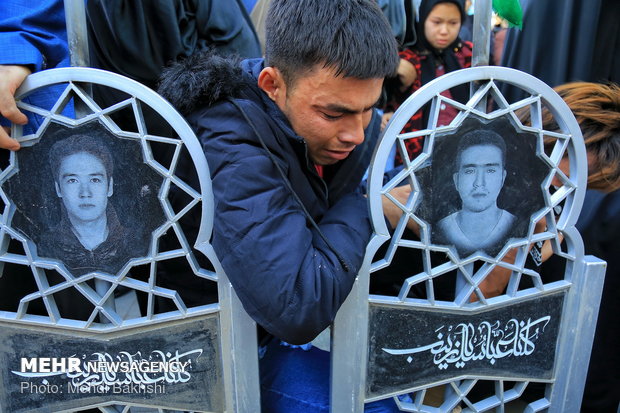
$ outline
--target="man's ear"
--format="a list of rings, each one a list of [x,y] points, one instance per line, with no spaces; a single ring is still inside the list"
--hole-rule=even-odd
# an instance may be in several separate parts
[[[504,168],[503,171],[502,186],[502,188],[505,182],[505,179],[507,175],[507,172]]]
[[[453,175],[453,180],[455,187],[458,191],[458,172],[455,172]]]
[[[286,85],[281,72],[276,67],[265,67],[258,76],[258,86],[278,105],[286,95]]]
[[[54,181],[55,188],[57,196],[60,198],[62,198],[62,196],[59,185],[58,186],[58,182]]]
[[[110,177],[109,180],[107,196],[108,197],[112,196],[113,192],[113,177]]]

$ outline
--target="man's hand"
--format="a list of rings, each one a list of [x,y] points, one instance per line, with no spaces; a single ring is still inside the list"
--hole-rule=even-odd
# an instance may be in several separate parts
[[[387,112],[382,115],[381,130],[382,131],[385,129],[390,120],[394,113],[395,112]]]
[[[404,212],[404,211],[397,206],[394,202],[384,195],[382,198],[383,212],[388,221],[393,228],[395,228]],[[391,196],[403,205],[406,205],[411,192],[411,185],[404,185],[395,188],[389,192]],[[414,232],[419,238],[420,234],[420,229],[418,224],[410,218],[407,223],[407,228]]]
[[[481,291],[485,298],[491,298],[503,294],[510,280],[512,270],[500,266],[496,266],[479,285]],[[518,248],[512,248],[501,260],[512,265],[515,263]],[[470,301],[474,302],[479,300],[475,292],[470,296]]]
[[[28,120],[26,116],[17,107],[14,97],[16,91],[26,78],[32,72],[28,67],[19,65],[0,65],[0,114],[12,122],[21,125],[26,124]],[[10,138],[8,128],[0,128],[0,148],[12,150],[19,150],[20,144],[15,140]]]

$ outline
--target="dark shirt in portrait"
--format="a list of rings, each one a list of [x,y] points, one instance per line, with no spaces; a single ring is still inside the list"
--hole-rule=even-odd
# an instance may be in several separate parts
[[[129,259],[144,256],[147,252],[149,243],[142,239],[140,231],[128,229],[122,226],[112,205],[108,205],[106,215],[107,213],[108,236],[102,243],[92,250],[88,250],[82,245],[72,229],[71,224],[64,208],[60,222],[43,235],[38,247],[38,256],[57,259],[64,263],[68,270],[75,276],[86,274],[95,271],[99,271],[116,274]]]

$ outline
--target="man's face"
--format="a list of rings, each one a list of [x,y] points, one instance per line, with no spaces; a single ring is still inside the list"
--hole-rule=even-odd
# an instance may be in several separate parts
[[[424,35],[431,46],[442,51],[457,39],[461,26],[461,16],[459,8],[453,3],[439,3],[432,9],[424,23]]]
[[[372,114],[372,108],[379,99],[383,82],[383,78],[363,79],[335,77],[333,69],[319,67],[308,74],[299,76],[292,87],[287,87],[283,82],[284,88],[274,95],[270,95],[288,119],[295,132],[305,140],[310,158],[317,165],[330,165],[346,158],[356,146],[364,142],[364,130],[369,124]]]
[[[497,198],[502,188],[506,174],[503,166],[501,149],[493,145],[476,145],[467,148],[462,152],[458,170],[453,176],[455,185],[462,201],[463,209],[473,212],[481,212],[496,204]]]
[[[113,189],[112,178],[107,176],[106,170],[102,162],[94,155],[84,152],[78,152],[66,157],[61,161],[58,172],[56,186],[57,195],[61,198],[72,221],[90,222],[101,218],[106,212],[108,197],[112,195]]]

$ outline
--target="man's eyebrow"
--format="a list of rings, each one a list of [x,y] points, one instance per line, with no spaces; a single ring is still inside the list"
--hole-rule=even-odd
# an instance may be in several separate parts
[[[346,114],[353,114],[362,113],[372,109],[373,108],[379,103],[380,99],[380,97],[374,104],[368,107],[361,110],[354,110],[345,106],[337,104],[329,104],[323,107],[325,109],[332,112],[336,112]]]
[[[495,162],[491,163],[481,164],[471,163],[462,165],[461,168],[467,168],[481,166],[487,167],[490,166],[501,166],[501,163],[499,162]]]
[[[77,173],[65,173],[60,177],[64,178],[67,177],[76,176],[79,174]],[[104,176],[105,174],[101,172],[96,172],[94,173],[90,173],[89,176]]]

